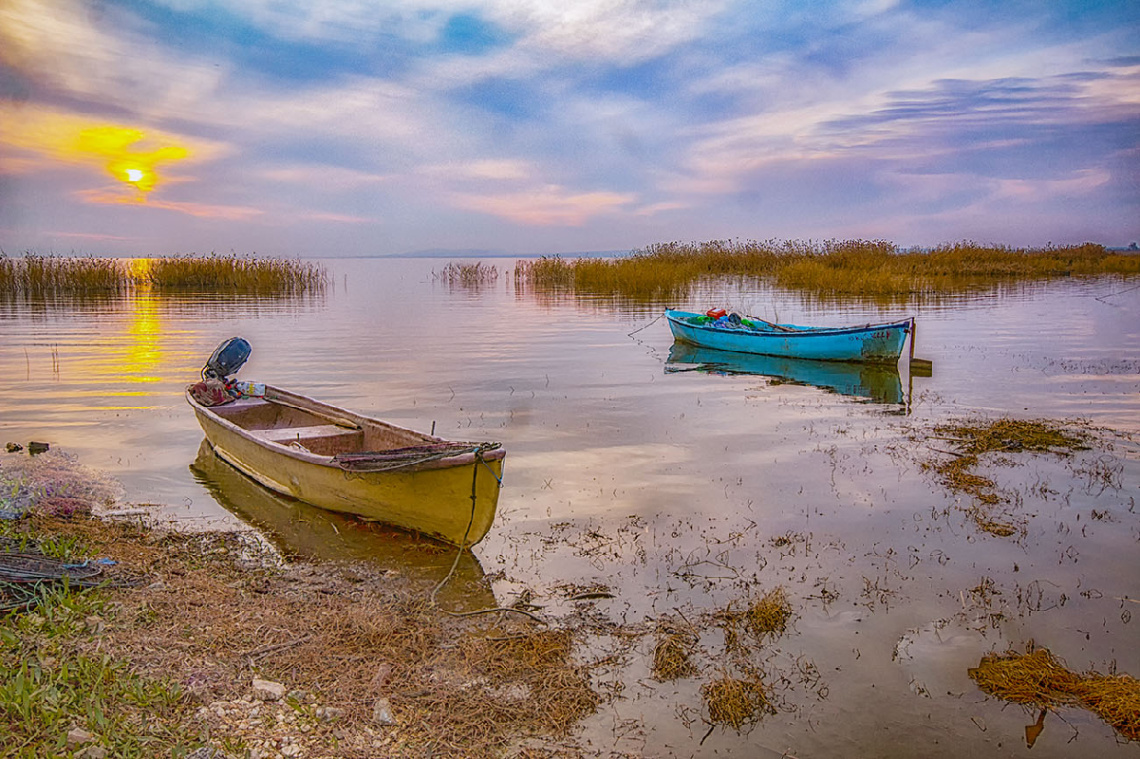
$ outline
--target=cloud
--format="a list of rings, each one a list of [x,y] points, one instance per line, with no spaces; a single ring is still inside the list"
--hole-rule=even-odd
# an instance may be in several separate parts
[[[525,225],[544,226],[581,226],[595,216],[614,212],[636,201],[636,195],[610,192],[573,193],[562,187],[552,185],[527,191],[482,195],[459,193],[452,194],[452,201],[456,207],[478,211]]]
[[[259,209],[248,207],[214,205],[190,202],[167,201],[148,199],[135,195],[129,195],[118,191],[102,189],[82,190],[74,194],[85,202],[100,205],[127,205],[140,206],[152,209],[164,210],[195,217],[232,221],[244,221],[260,216],[263,212]]]

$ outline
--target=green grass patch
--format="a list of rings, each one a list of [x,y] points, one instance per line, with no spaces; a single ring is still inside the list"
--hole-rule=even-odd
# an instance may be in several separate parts
[[[144,678],[132,673],[125,663],[104,655],[81,653],[74,647],[77,639],[93,634],[93,625],[109,613],[104,593],[96,591],[77,592],[64,586],[43,591],[33,612],[8,615],[0,621],[0,758],[29,759],[70,756],[79,746],[68,747],[68,733],[78,727],[93,736],[87,744],[106,748],[108,756],[128,758],[184,756],[202,740],[183,726],[191,709],[177,682]]]

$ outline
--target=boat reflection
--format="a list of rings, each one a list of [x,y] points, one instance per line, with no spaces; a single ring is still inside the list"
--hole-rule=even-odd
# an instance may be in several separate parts
[[[900,374],[895,365],[810,360],[751,354],[697,347],[686,343],[676,342],[671,347],[665,368],[668,373],[695,371],[730,375],[741,374],[765,376],[774,384],[788,383],[818,387],[832,392],[881,404],[903,404],[905,399]]]
[[[456,548],[379,523],[365,521],[319,508],[271,491],[245,476],[218,457],[204,439],[190,468],[193,476],[221,506],[257,530],[285,557],[307,561],[366,562],[415,580],[438,583],[446,577],[456,559]],[[497,606],[478,559],[469,551],[463,551],[451,577],[438,593],[437,598],[445,607],[471,609]]]

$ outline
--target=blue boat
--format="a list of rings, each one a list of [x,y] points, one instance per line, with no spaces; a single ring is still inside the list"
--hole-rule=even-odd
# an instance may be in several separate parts
[[[667,309],[665,315],[676,340],[701,347],[755,354],[819,360],[882,363],[897,363],[907,336],[915,330],[913,317],[893,322],[843,327],[810,327],[787,324],[777,324],[753,317],[742,317],[721,312],[702,314]]]
[[[905,398],[898,367],[890,364],[859,362],[821,361],[735,352],[703,348],[677,341],[671,346],[665,367],[665,373],[698,372],[728,376],[743,375],[763,377],[772,385],[789,384],[814,387],[853,398],[888,405],[903,404]]]

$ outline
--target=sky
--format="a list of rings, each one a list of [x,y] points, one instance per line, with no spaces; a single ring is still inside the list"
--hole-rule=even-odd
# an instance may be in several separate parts
[[[1095,242],[1118,247],[1140,239],[1140,2],[1042,0],[386,0],[0,0],[0,252],[113,256],[230,254],[313,258],[459,251],[525,255],[627,250],[667,241],[883,239],[907,248],[963,241],[1023,247]]]

